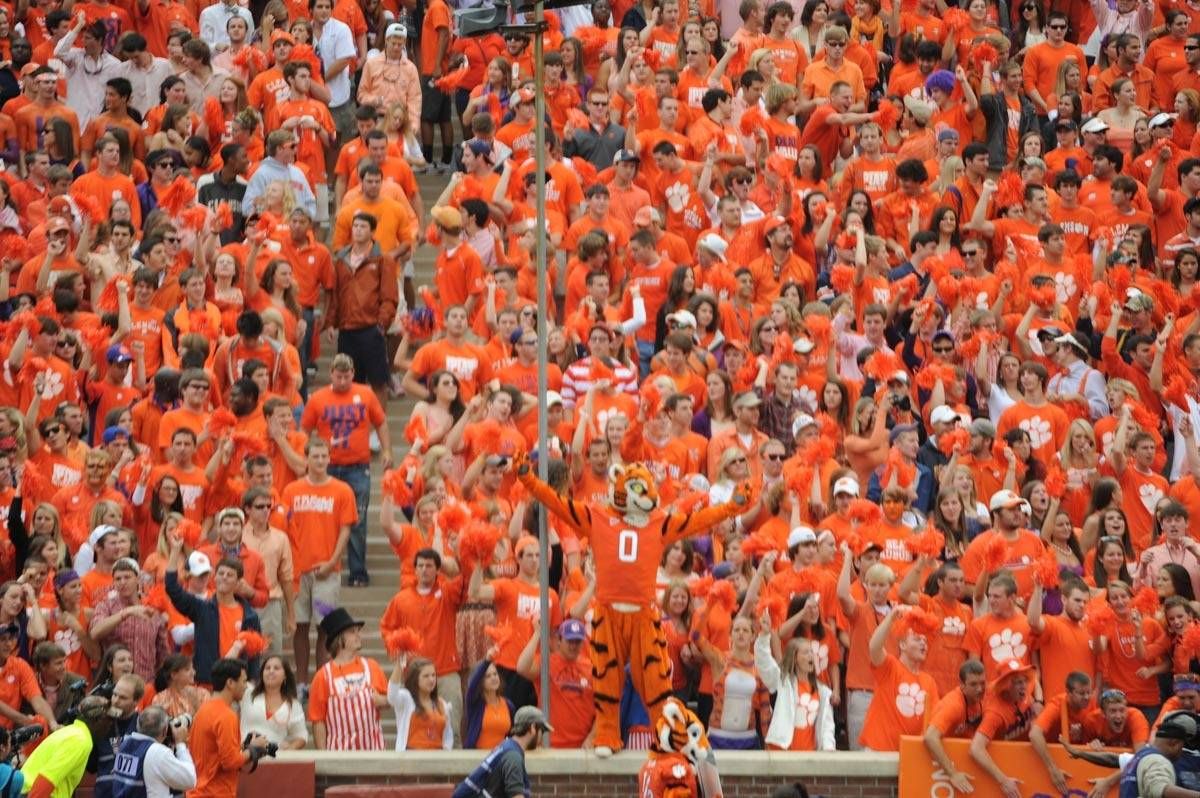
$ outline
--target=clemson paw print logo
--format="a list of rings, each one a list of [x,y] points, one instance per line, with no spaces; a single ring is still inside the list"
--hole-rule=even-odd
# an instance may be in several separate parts
[[[943,619],[943,635],[957,637],[961,637],[965,635],[966,631],[966,625],[962,619],[956,616],[948,616]]]
[[[1076,293],[1078,288],[1074,275],[1061,273],[1055,273],[1056,300],[1060,303],[1068,302]]]
[[[890,291],[886,288],[875,287],[873,290],[874,303],[881,304],[887,306],[890,302]]]
[[[81,646],[77,635],[74,630],[67,628],[61,628],[55,631],[53,642],[57,645],[62,648],[65,653],[70,654],[80,650]]]
[[[1011,659],[1023,659],[1027,651],[1027,646],[1023,639],[1023,635],[1010,629],[1005,629],[995,634],[991,635],[988,641],[992,658],[996,662],[1004,662]]]
[[[1139,488],[1139,497],[1142,503],[1148,512],[1153,514],[1159,502],[1163,496],[1161,489],[1152,483],[1144,483]]]
[[[921,687],[919,683],[901,683],[897,689],[896,706],[898,711],[902,717],[911,718],[923,715],[926,697],[926,693]]]
[[[808,728],[814,725],[819,708],[819,701],[815,696],[806,693],[797,699],[795,722],[798,728]]]
[[[991,304],[987,291],[979,291],[976,296],[974,305],[976,309],[985,310],[990,308]]]
[[[1036,450],[1041,448],[1050,442],[1051,438],[1051,430],[1049,422],[1037,415],[1021,420],[1018,427],[1029,434],[1031,441],[1031,447]]]
[[[45,374],[44,386],[42,392],[42,399],[45,400],[54,398],[63,392],[63,382],[62,375],[55,370],[49,369]]]
[[[811,412],[815,412],[818,406],[817,397],[815,391],[807,385],[799,385],[795,392],[797,400],[807,409]]]
[[[674,212],[679,213],[687,204],[690,197],[690,191],[686,184],[677,182],[664,191],[669,208]]]
[[[814,639],[811,643],[811,647],[814,660],[814,669],[818,674],[822,673],[828,669],[829,661],[829,646]]]

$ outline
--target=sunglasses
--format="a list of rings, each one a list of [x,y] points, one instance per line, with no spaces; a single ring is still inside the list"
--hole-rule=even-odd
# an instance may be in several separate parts
[[[686,50],[685,53],[687,55],[703,55],[702,51],[692,50]]]
[[[733,182],[736,184],[750,184],[752,181],[752,177],[740,177],[734,178]]]
[[[731,460],[728,465],[747,464],[748,462],[746,457],[741,457]]]
[[[781,453],[777,454],[768,454],[764,455],[766,460],[775,462],[782,461],[786,459],[786,455]]]
[[[62,425],[57,425],[52,427],[45,429],[43,434],[46,436],[50,436],[58,434],[66,429]]]
[[[940,354],[946,354],[951,353],[955,350],[952,346],[950,347],[934,347],[933,352]]]
[[[1200,45],[1186,45],[1182,48],[1186,51],[1192,51],[1200,49]]]

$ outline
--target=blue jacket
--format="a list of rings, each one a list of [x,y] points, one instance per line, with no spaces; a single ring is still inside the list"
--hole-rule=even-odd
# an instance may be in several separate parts
[[[215,598],[201,598],[184,590],[175,571],[167,571],[165,582],[167,595],[176,609],[191,620],[195,625],[193,663],[196,673],[195,682],[206,685],[211,684],[211,669],[214,663],[223,656],[219,639],[220,625],[219,610]],[[243,610],[242,630],[261,632],[258,616],[248,602],[239,598],[238,602]],[[256,676],[259,665],[258,657],[247,658],[249,673],[252,679]]]
[[[476,747],[482,728],[482,723],[485,706],[478,698],[481,683],[488,667],[492,664],[491,660],[485,658],[478,663],[470,675],[466,691],[464,695],[464,713],[466,721],[465,733],[463,740],[463,747],[467,749]],[[504,700],[508,708],[510,721],[515,710],[511,702],[506,697]]]

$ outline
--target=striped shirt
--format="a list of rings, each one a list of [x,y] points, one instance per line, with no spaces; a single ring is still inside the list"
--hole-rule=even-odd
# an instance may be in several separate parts
[[[561,392],[564,408],[570,409],[583,399],[592,385],[591,368],[594,361],[590,356],[571,364],[564,373]],[[630,368],[615,361],[611,367],[615,377],[614,389],[634,396],[638,396],[638,374]]]

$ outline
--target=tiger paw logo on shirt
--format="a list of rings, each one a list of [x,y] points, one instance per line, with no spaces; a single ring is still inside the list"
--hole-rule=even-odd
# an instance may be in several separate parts
[[[962,619],[956,616],[948,616],[943,619],[943,635],[954,637],[961,637],[965,635],[966,631],[966,625]]]
[[[921,687],[919,683],[909,683],[905,682],[898,686],[895,704],[901,717],[912,718],[923,715],[926,698],[926,693]]]
[[[1009,628],[990,636],[988,642],[992,658],[996,662],[1003,662],[1013,659],[1023,659],[1027,651],[1027,647],[1020,632],[1015,632]]]
[[[804,693],[797,698],[795,721],[796,727],[801,728],[808,728],[813,726],[819,709],[819,702],[818,698],[809,693]]]

